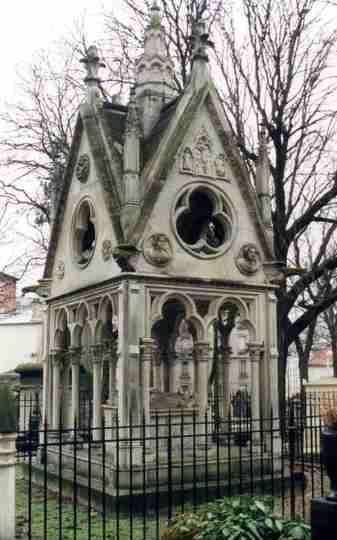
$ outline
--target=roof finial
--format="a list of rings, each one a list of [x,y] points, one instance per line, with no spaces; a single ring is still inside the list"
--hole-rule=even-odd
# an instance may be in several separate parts
[[[105,64],[101,61],[99,56],[97,47],[93,45],[87,49],[86,56],[79,61],[84,64],[87,72],[87,74],[84,80],[87,87],[87,97],[88,103],[93,103],[100,98],[100,80],[98,75],[100,67],[105,67]]]
[[[160,13],[160,9],[157,0],[153,0],[152,5],[150,9],[150,25],[152,28],[156,28],[161,26]]]
[[[268,135],[267,130],[265,125],[261,123],[260,125],[260,129],[258,134],[259,146],[259,153],[258,151],[259,156],[259,160],[262,161],[267,155],[267,160],[268,158]]]
[[[203,60],[208,61],[208,57],[207,50],[208,47],[214,47],[213,42],[208,39],[209,35],[206,29],[206,22],[201,19],[194,23],[192,33],[191,39],[192,47],[192,60],[200,59]]]

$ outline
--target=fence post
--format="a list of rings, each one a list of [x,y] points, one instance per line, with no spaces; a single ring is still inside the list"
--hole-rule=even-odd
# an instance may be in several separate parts
[[[0,433],[0,484],[1,488],[0,507],[0,536],[1,540],[14,540],[15,536],[15,507],[16,499],[15,495],[16,471],[16,433]]]

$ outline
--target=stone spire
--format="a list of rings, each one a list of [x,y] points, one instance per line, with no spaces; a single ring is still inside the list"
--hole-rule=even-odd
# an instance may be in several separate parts
[[[134,87],[130,94],[124,141],[123,162],[123,186],[124,190],[123,205],[121,212],[121,223],[124,233],[125,238],[128,238],[130,232],[138,219],[140,208],[140,140],[142,135],[137,104]]]
[[[203,20],[199,20],[194,25],[191,38],[192,52],[192,61],[191,82],[196,89],[200,88],[209,81],[209,68],[208,64],[209,60],[208,53],[208,48],[214,46],[212,42],[208,39],[209,35],[206,29],[206,22]]]
[[[87,103],[94,105],[101,101],[100,80],[98,75],[100,67],[105,67],[105,64],[101,61],[99,56],[97,47],[93,45],[88,48],[86,56],[79,61],[84,64],[87,72],[87,74],[84,80],[87,90]]]
[[[173,98],[175,94],[174,73],[174,67],[168,55],[165,41],[164,30],[160,21],[160,10],[156,0],[154,0],[150,12],[150,23],[145,32],[143,53],[138,61],[136,65],[136,80],[135,89],[141,115],[141,122],[145,139],[150,133],[152,128],[158,119],[163,103]]]
[[[259,148],[256,172],[256,189],[260,205],[262,220],[265,226],[270,227],[272,223],[271,210],[271,197],[269,179],[270,181],[270,166],[268,152],[268,146],[267,133],[265,127],[262,127],[259,134]]]

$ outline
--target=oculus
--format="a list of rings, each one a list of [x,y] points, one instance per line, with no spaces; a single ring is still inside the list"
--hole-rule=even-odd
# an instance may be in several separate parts
[[[229,203],[222,192],[214,187],[206,186],[203,184],[192,184],[183,191],[176,201],[173,210],[172,220],[176,236],[185,249],[197,256],[204,258],[210,258],[219,256],[227,250],[232,242],[234,226],[233,225],[234,215]]]
[[[82,268],[86,267],[92,258],[95,250],[96,242],[95,211],[92,202],[86,198],[80,202],[75,211],[73,220],[72,235],[72,247],[74,258],[78,266]]]

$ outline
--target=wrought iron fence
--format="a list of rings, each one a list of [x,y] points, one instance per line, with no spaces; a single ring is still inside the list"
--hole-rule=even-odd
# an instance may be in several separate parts
[[[134,540],[159,539],[166,525],[176,513],[194,510],[208,501],[237,494],[271,498],[276,511],[285,516],[300,515],[307,519],[309,515],[311,497],[324,494],[328,488],[319,452],[321,421],[317,402],[312,399],[299,407],[293,404],[289,406],[287,417],[281,420],[271,413],[268,418],[253,419],[247,415],[239,414],[220,420],[207,415],[200,418],[195,411],[159,411],[146,423],[144,418],[131,418],[127,426],[120,426],[117,415],[102,428],[97,429],[80,424],[72,429],[47,430],[42,428],[33,437],[32,430],[26,432],[27,442],[36,441],[18,453],[17,479],[18,521],[17,537],[32,539],[99,539]],[[237,407],[237,414],[244,409]]]

